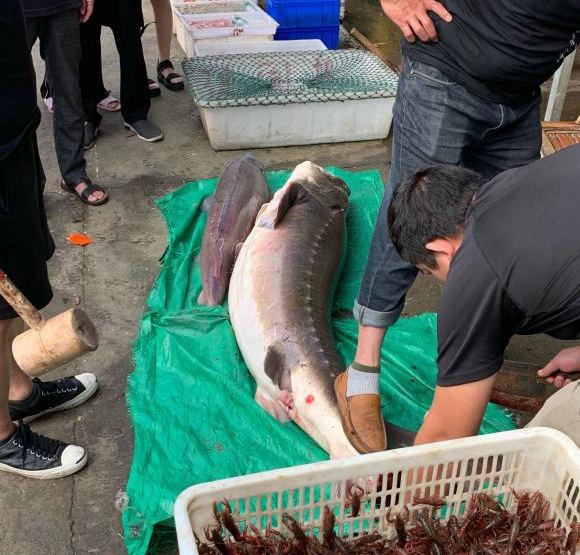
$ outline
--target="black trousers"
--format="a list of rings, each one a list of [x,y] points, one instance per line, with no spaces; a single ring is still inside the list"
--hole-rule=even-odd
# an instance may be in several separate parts
[[[93,15],[86,24],[81,24],[81,34],[82,56],[80,66],[80,83],[86,119],[98,125],[102,118],[96,108],[100,87],[101,46],[100,42],[101,26],[109,26],[112,30],[119,56],[121,80],[120,92],[121,110],[124,120],[130,124],[142,119],[146,119],[150,108],[150,102],[146,70],[141,41],[143,19],[140,0],[97,0]]]
[[[63,12],[47,16],[27,18],[28,39],[31,47],[39,40],[41,54],[45,61],[47,77],[50,83],[54,102],[54,114],[53,121],[55,148],[61,174],[66,183],[75,185],[86,180],[86,163],[84,155],[84,116],[79,83],[79,61],[81,57],[81,49],[79,35],[78,9],[71,9]]]
[[[55,246],[48,227],[43,198],[45,178],[38,151],[35,131],[22,139],[20,143],[7,157],[0,161],[0,267],[38,310],[44,307],[52,300],[52,291],[47,274],[47,261],[54,252]],[[17,315],[0,295],[0,320],[15,318]]]

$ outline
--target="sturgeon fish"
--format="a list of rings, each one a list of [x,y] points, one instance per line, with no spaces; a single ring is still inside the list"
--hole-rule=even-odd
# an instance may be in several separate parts
[[[231,279],[228,299],[230,318],[242,355],[257,383],[256,402],[280,421],[293,420],[334,458],[357,455],[342,428],[333,386],[334,378],[345,369],[336,350],[330,326],[330,307],[334,279],[340,264],[345,228],[345,213],[348,203],[348,188],[342,180],[329,174],[311,162],[304,162],[296,168],[285,185],[261,211],[253,229],[239,252]]]
[[[251,155],[245,155],[228,163],[218,181],[203,236],[201,252],[202,292],[198,300],[199,304],[214,306],[221,304],[227,290],[234,262],[236,249],[247,238],[253,227],[260,208],[272,198],[265,181],[261,167]]]

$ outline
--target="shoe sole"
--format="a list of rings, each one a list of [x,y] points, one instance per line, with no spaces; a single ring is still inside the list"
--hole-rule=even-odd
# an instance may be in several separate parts
[[[74,398],[66,402],[59,406],[25,418],[22,420],[25,424],[42,417],[53,413],[74,408],[82,404],[93,396],[99,390],[99,382],[95,380],[95,383],[80,394]]]
[[[88,455],[86,451],[82,458],[76,464],[65,467],[58,467],[46,470],[34,471],[19,469],[3,463],[0,463],[0,471],[3,471],[34,479],[43,480],[55,479],[65,477],[73,474],[85,467],[88,461]]]
[[[155,142],[159,141],[163,139],[163,133],[161,133],[157,136],[156,137],[148,138],[144,137],[137,132],[134,127],[129,124],[125,123],[124,125],[126,129],[130,130],[131,131],[136,134],[139,138],[147,142]]]

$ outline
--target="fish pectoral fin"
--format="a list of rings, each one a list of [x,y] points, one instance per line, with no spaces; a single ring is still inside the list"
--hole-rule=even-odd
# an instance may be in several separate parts
[[[280,223],[291,206],[295,205],[299,199],[303,190],[302,184],[295,182],[289,182],[281,189],[275,193],[273,199],[267,204],[265,209],[263,208],[258,216],[256,226],[269,229],[273,229]]]
[[[264,362],[264,372],[280,390],[284,390],[290,392],[292,391],[290,370],[285,363],[282,350],[275,344],[267,347],[266,356]]]

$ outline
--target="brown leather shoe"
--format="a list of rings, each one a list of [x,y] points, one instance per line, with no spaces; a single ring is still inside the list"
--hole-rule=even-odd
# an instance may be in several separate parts
[[[361,453],[368,453],[386,450],[387,446],[387,440],[385,427],[380,408],[380,396],[373,394],[365,394],[346,397],[347,383],[347,372],[345,371],[335,378],[334,386],[338,404],[338,408],[345,434],[353,446]]]

